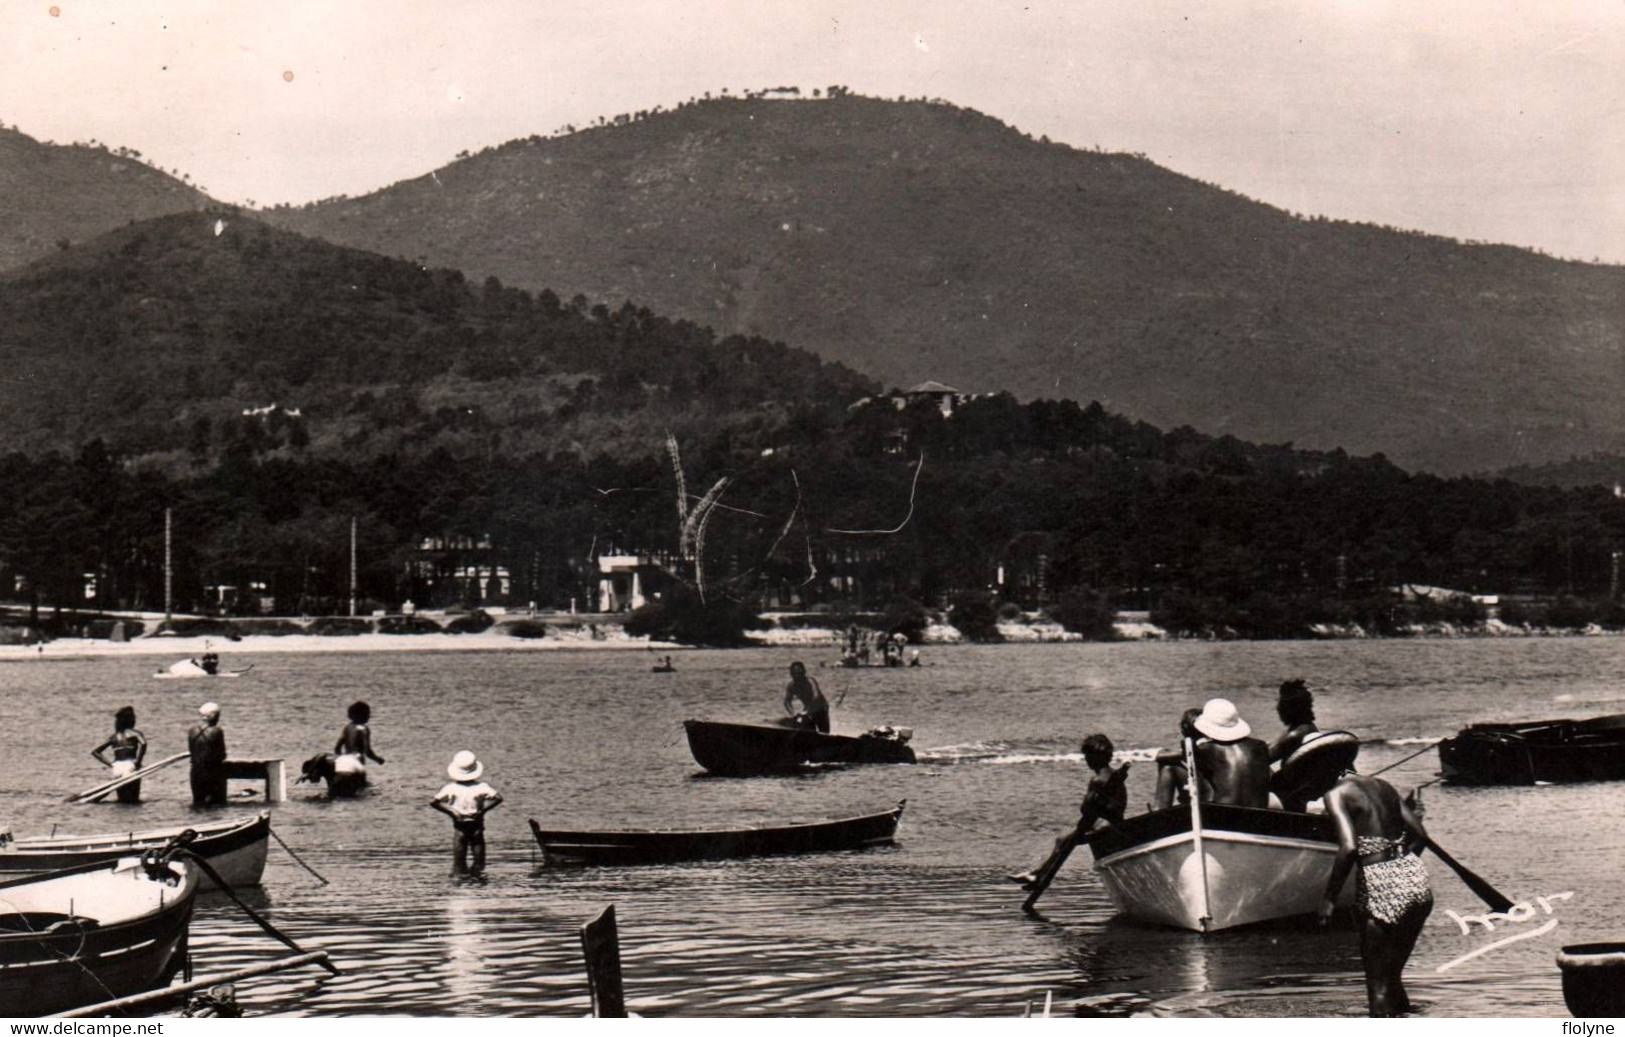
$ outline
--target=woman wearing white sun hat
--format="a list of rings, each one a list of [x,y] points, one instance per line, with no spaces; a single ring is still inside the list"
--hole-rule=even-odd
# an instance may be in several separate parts
[[[484,869],[485,860],[484,816],[502,803],[502,797],[492,786],[481,780],[485,768],[472,751],[462,750],[456,753],[447,769],[451,781],[441,788],[430,805],[450,817],[454,825],[454,874],[477,873]]]

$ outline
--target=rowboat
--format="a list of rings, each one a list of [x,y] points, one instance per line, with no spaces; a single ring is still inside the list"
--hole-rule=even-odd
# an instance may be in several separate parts
[[[1528,785],[1540,782],[1560,783],[1625,779],[1625,713],[1578,721],[1565,719],[1519,723],[1487,723],[1470,725],[1438,745],[1444,781],[1462,785]]]
[[[181,860],[156,863],[150,873],[138,856],[113,860],[0,884],[0,1016],[35,1016],[61,1011],[166,985],[185,960],[189,925],[199,882],[198,868]]]
[[[907,729],[881,727],[857,736],[825,734],[810,729],[760,726],[687,719],[684,724],[693,758],[704,768],[714,774],[737,776],[798,772],[811,766],[835,764],[916,763],[916,756],[907,743],[913,733]]]
[[[1140,920],[1204,933],[1312,913],[1318,909],[1338,846],[1332,821],[1324,815],[1201,803],[1153,811],[1091,833],[1089,842],[1097,871],[1121,914]],[[1349,882],[1343,891],[1344,902],[1351,900],[1354,886]]]
[[[706,830],[647,830],[561,831],[544,829],[532,818],[530,827],[543,852],[545,863],[552,866],[634,864],[851,850],[892,843],[907,800],[887,811],[844,819],[777,826]]]
[[[209,823],[86,837],[69,835],[9,841],[0,836],[0,878],[37,874],[138,855],[147,850],[163,848],[188,826],[198,834],[188,849],[208,861],[225,882],[232,887],[260,885],[267,858],[271,814],[267,812]],[[212,879],[201,878],[203,889],[213,889]]]

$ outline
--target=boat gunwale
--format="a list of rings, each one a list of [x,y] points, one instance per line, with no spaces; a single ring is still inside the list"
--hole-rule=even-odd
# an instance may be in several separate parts
[[[196,832],[198,840],[216,841],[254,828],[262,824],[269,826],[271,811],[265,810],[253,815],[194,825],[182,824],[130,833],[122,838],[111,835],[93,836],[69,835],[16,839],[8,846],[0,848],[0,861],[11,855],[20,857],[78,852],[87,853],[111,852],[123,849],[135,850],[143,844],[161,844],[189,828]]]
[[[775,834],[793,832],[804,832],[820,828],[842,826],[891,818],[899,823],[908,800],[904,799],[888,810],[836,819],[759,827],[741,827],[721,829],[613,829],[591,830],[544,830],[533,818],[530,823],[537,838],[576,835],[598,837],[637,836],[677,837]],[[629,845],[623,841],[603,845],[619,847]],[[585,843],[570,843],[566,845],[590,845]]]
[[[1338,847],[1336,843],[1285,836],[1264,835],[1203,827],[1204,841],[1224,843],[1268,846],[1336,854]],[[1180,844],[1194,842],[1194,831],[1187,830],[1147,842],[1133,845],[1096,860],[1093,866],[1103,868],[1136,856],[1158,852]]]

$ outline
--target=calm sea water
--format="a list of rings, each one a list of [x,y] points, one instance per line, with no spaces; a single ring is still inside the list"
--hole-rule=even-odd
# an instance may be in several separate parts
[[[63,806],[63,796],[103,780],[87,751],[109,732],[114,708],[133,703],[156,758],[179,751],[203,696],[220,701],[232,756],[300,759],[331,747],[352,699],[371,701],[376,747],[386,758],[365,798],[331,803],[307,785],[276,809],[275,830],[332,884],[322,887],[274,844],[264,886],[252,901],[296,939],[329,949],[344,975],[298,972],[247,982],[239,995],[254,1014],[580,1015],[589,1007],[576,929],[606,903],[618,906],[629,1006],[645,1015],[1010,1015],[1051,992],[1057,1014],[1363,1015],[1364,996],[1354,931],[1291,926],[1202,937],[1118,920],[1081,850],[1030,919],[1003,873],[1034,864],[1075,815],[1082,771],[1076,744],[1086,732],[1104,730],[1131,756],[1171,743],[1178,712],[1216,694],[1232,698],[1262,735],[1273,736],[1275,685],[1299,674],[1316,686],[1321,727],[1352,729],[1368,741],[1361,769],[1382,767],[1471,721],[1625,712],[1618,670],[1625,641],[1607,638],[1226,644],[1173,643],[926,648],[921,669],[820,670],[834,649],[679,653],[676,674],[652,674],[646,653],[506,652],[229,656],[228,665],[258,664],[239,681],[153,681],[154,659],[33,660],[0,664],[0,723],[8,734],[0,819],[19,835],[101,832],[192,820],[184,764],[148,780],[144,806]],[[1438,905],[1409,968],[1411,996],[1428,1015],[1565,1015],[1553,953],[1563,943],[1625,938],[1625,782],[1521,789],[1426,789],[1427,824],[1442,846],[1518,900],[1572,890],[1554,930],[1437,971],[1468,952],[1547,919],[1465,937],[1448,915],[1483,910],[1454,876],[1432,863]],[[536,867],[526,817],[552,827],[693,826],[813,819],[879,810],[908,799],[898,846],[858,853],[656,867],[559,871]],[[805,658],[834,702],[837,732],[890,723],[913,727],[921,764],[837,770],[805,778],[700,778],[679,725],[688,716],[760,723],[776,714],[791,659]],[[455,749],[475,749],[508,802],[489,819],[490,866],[484,883],[449,878],[449,823],[426,806]],[[192,947],[200,975],[262,960],[281,951],[216,894],[200,900]],[[1438,760],[1430,751],[1387,774],[1401,789],[1433,779]],[[1153,768],[1142,762],[1130,774],[1131,804],[1149,800]]]

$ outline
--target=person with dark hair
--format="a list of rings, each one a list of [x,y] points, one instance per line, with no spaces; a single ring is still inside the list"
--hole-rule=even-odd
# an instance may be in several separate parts
[[[1112,766],[1114,746],[1109,737],[1102,733],[1094,733],[1085,738],[1080,747],[1086,765],[1092,773],[1080,806],[1080,817],[1075,829],[1067,835],[1057,839],[1050,855],[1036,869],[1006,877],[1030,891],[1046,886],[1079,841],[1098,825],[1122,822],[1126,810],[1127,795],[1124,783],[1130,764],[1126,761],[1117,767]]]
[[[133,706],[126,705],[115,712],[115,731],[108,739],[91,751],[91,755],[104,765],[110,767],[114,779],[134,773],[141,768],[147,751],[146,739],[136,727],[136,715]],[[118,802],[128,804],[139,804],[141,783],[138,779],[115,790]],[[103,756],[103,751],[112,750],[111,760]]]
[[[1357,774],[1351,767],[1341,774],[1336,785],[1324,797],[1325,809],[1335,825],[1339,846],[1318,913],[1322,927],[1328,923],[1350,870],[1357,866],[1356,911],[1360,926],[1360,952],[1365,973],[1369,1014],[1373,1017],[1393,1017],[1412,1010],[1402,982],[1402,973],[1434,904],[1425,867],[1417,852],[1428,840],[1421,821],[1388,782]]]
[[[790,678],[784,694],[783,705],[785,712],[791,716],[796,726],[810,728],[827,735],[831,729],[830,706],[816,680],[808,675],[803,663],[798,660],[791,663],[789,670]],[[801,708],[793,711],[793,705],[799,702]]]
[[[1164,809],[1173,805],[1177,802],[1183,804],[1189,801],[1189,776],[1185,761],[1183,742],[1187,739],[1194,741],[1203,738],[1193,724],[1202,713],[1202,708],[1194,707],[1184,710],[1179,725],[1181,744],[1179,748],[1159,751],[1155,760],[1158,768],[1155,796],[1151,809]]]
[[[333,750],[335,756],[352,755],[382,764],[386,761],[373,751],[370,734],[370,705],[364,701],[357,701],[349,706],[347,710],[348,722]]]
[[[1282,761],[1300,747],[1307,736],[1318,731],[1315,720],[1314,697],[1303,678],[1295,678],[1283,682],[1279,687],[1277,708],[1278,716],[1286,728],[1269,746],[1269,758],[1272,763]]]

